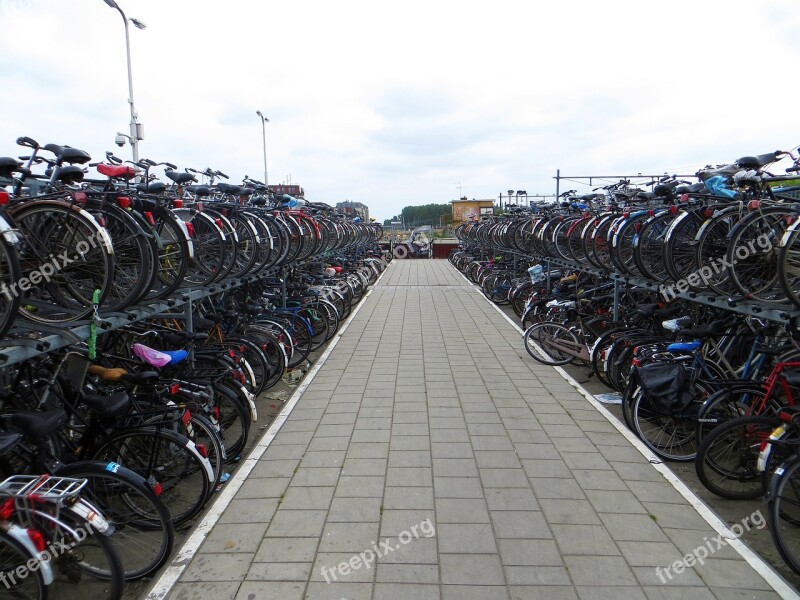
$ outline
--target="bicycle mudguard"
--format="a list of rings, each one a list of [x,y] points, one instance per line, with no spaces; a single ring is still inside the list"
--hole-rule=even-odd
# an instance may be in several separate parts
[[[5,532],[22,545],[38,563],[38,569],[41,573],[44,584],[48,586],[53,583],[54,579],[52,568],[50,564],[50,558],[46,558],[42,555],[47,551],[38,552],[28,533],[29,530],[13,523],[8,523],[4,528]],[[50,556],[49,552],[46,556]]]

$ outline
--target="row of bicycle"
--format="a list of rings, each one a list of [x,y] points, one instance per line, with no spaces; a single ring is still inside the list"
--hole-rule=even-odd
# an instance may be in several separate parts
[[[675,298],[668,305],[652,291],[631,286],[616,294],[617,320],[612,319],[613,294],[608,279],[583,272],[552,271],[532,278],[522,269],[511,280],[504,299],[497,283],[491,283],[496,248],[473,248],[452,254],[451,261],[484,290],[488,298],[511,305],[525,328],[523,342],[528,355],[546,365],[574,365],[587,368],[597,379],[621,395],[623,421],[659,459],[674,461],[693,461],[700,480],[713,493],[727,499],[751,499],[765,494],[768,502],[771,535],[786,564],[800,574],[800,523],[795,514],[800,502],[800,322],[778,323],[740,315]]]
[[[381,260],[338,260],[334,263],[310,264],[291,270],[288,281],[259,280],[206,298],[192,307],[192,330],[187,332],[185,315],[164,316],[100,335],[94,352],[83,344],[0,369],[0,477],[14,476],[5,488],[0,484],[0,527],[0,581],[18,598],[120,598],[124,583],[153,576],[171,557],[176,529],[189,527],[247,449],[252,423],[259,417],[254,397],[280,380],[284,370],[308,361],[310,353],[332,338],[341,323],[386,266]],[[89,527],[78,518],[90,514],[94,520]]]
[[[372,247],[381,234],[381,228],[337,215],[327,205],[301,202],[291,198],[271,196],[265,186],[249,179],[243,187],[213,181],[223,174],[217,171],[179,171],[168,163],[165,174],[172,184],[155,181],[148,172],[158,163],[144,159],[132,167],[109,155],[106,163],[92,164],[106,180],[86,181],[84,167],[92,158],[83,150],[52,144],[41,146],[31,138],[20,138],[17,142],[29,152],[22,160],[0,157],[0,223],[0,337],[7,333],[17,315],[43,324],[62,324],[84,319],[99,308],[100,312],[117,312],[142,302],[167,298],[181,288],[202,288],[227,278],[232,279],[302,262],[318,255],[349,252]],[[31,174],[37,164],[48,168],[44,175]],[[197,185],[197,174],[210,178],[206,185]]]
[[[602,192],[581,196],[568,191],[559,204],[510,211],[505,215],[462,224],[455,233],[461,241],[493,248],[494,253],[512,252],[544,259],[558,259],[584,267],[658,283],[667,298],[687,291],[727,298],[750,298],[765,303],[786,303],[787,299],[800,308],[800,204],[798,200],[800,161],[795,153],[776,152],[741,158],[732,164],[699,172],[697,184],[665,176],[647,193],[625,180],[604,188]],[[794,160],[787,176],[771,176],[766,169],[787,156]]]

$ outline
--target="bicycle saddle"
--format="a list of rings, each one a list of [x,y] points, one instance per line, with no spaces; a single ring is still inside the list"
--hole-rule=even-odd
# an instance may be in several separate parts
[[[13,173],[17,171],[21,167],[21,163],[15,159],[11,157],[0,157],[0,177],[4,177],[9,178],[13,177]]]
[[[61,161],[73,164],[83,164],[91,160],[91,156],[86,152],[79,149],[68,146],[62,146],[55,144],[46,144],[44,149],[56,155]]]
[[[135,355],[152,366],[159,368],[180,363],[188,357],[188,352],[183,349],[168,351],[160,351],[141,344],[135,343],[132,348]]]
[[[140,183],[136,185],[136,189],[141,192],[146,193],[160,193],[164,191],[167,187],[165,183],[160,181],[149,181],[151,182]]]
[[[111,178],[130,179],[136,176],[136,172],[133,167],[126,165],[110,165],[102,163],[95,166],[98,172]]]
[[[674,352],[690,352],[698,349],[702,344],[702,342],[697,340],[690,342],[678,342],[667,345],[667,351]]]
[[[55,432],[61,428],[66,419],[66,413],[62,410],[40,411],[19,411],[11,415],[10,422],[14,427],[22,431],[23,434],[33,438],[45,437]]]
[[[94,412],[102,418],[113,418],[127,413],[131,404],[130,396],[124,390],[107,395],[83,394],[82,401]]]
[[[187,183],[191,181],[196,181],[195,177],[191,173],[183,172],[169,171],[165,171],[165,175],[174,182],[178,184],[182,184]]]
[[[738,159],[736,163],[740,168],[749,169],[758,169],[776,161],[781,153],[780,151],[754,156],[746,156]]]
[[[187,186],[186,189],[193,194],[197,196],[209,196],[212,194],[212,190],[207,186],[203,185],[199,185],[195,186],[194,185],[190,186]]]

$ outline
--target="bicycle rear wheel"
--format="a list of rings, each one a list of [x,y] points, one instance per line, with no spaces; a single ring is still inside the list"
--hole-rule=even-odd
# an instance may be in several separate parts
[[[768,495],[768,520],[771,537],[783,560],[793,571],[800,574],[800,459],[795,458],[792,462],[782,465],[782,474],[776,472],[770,485],[770,491]]]
[[[30,571],[27,567],[28,561],[34,558],[26,547],[14,537],[0,528],[0,575],[6,587],[7,597],[22,600],[46,600],[49,596],[40,570]],[[23,578],[18,578],[16,574],[19,568],[27,575]]]

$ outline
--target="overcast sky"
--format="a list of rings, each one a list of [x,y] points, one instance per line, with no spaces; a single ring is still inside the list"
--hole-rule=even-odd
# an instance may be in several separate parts
[[[540,1],[407,0],[401,3],[372,1],[118,0],[123,11],[147,24],[146,31],[130,28],[136,108],[147,138],[139,144],[141,156],[186,167],[219,169],[239,183],[244,175],[263,180],[262,129],[256,109],[266,114],[269,183],[292,182],[303,186],[309,199],[333,203],[347,199],[366,203],[378,219],[390,218],[408,204],[444,203],[462,196],[491,199],[512,188],[534,194],[553,194],[557,168],[564,175],[617,175],[643,173],[691,173],[703,165],[800,145],[800,76],[800,0]],[[116,131],[128,132],[127,78],[122,18],[101,0],[0,0],[0,155],[20,154],[14,140],[20,136],[82,148],[99,160],[108,149],[130,159],[130,149],[113,145]],[[564,182],[561,187],[588,191],[588,186]]]

